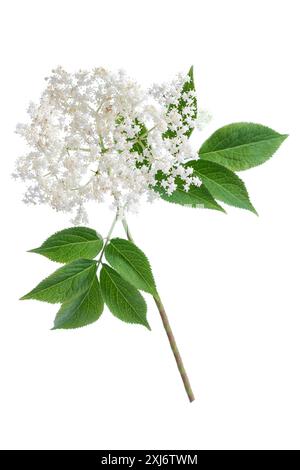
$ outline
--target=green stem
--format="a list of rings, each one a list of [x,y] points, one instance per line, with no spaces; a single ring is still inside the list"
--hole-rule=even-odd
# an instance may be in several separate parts
[[[117,221],[119,217],[119,210],[117,210],[117,212],[106,238],[101,252],[98,261],[98,266],[99,266],[102,260],[103,255],[106,247],[108,243],[109,242],[113,231]]]
[[[67,150],[75,151],[90,152],[90,149],[81,147],[77,147],[79,148],[67,148]]]
[[[170,346],[172,351],[182,380],[187,394],[190,402],[194,401],[195,399],[188,376],[185,369],[179,350],[177,346],[176,341],[169,322],[164,306],[159,296],[155,297],[153,296],[155,302],[158,310],[166,333],[169,341]],[[123,217],[122,222],[127,238],[132,242],[134,242],[128,226],[127,221]]]

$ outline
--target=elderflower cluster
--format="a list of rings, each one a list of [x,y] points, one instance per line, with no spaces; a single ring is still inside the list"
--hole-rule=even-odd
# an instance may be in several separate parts
[[[189,144],[187,132],[195,126],[200,128],[210,117],[204,113],[199,113],[196,117],[195,94],[193,90],[182,93],[184,84],[190,80],[189,76],[178,75],[171,83],[153,86],[150,90],[144,90],[122,71],[116,73],[100,68],[89,71],[80,70],[76,73],[69,73],[58,66],[46,80],[47,85],[38,105],[31,103],[28,109],[29,123],[17,125],[17,133],[24,137],[29,147],[29,152],[18,159],[14,176],[28,183],[24,202],[36,204],[44,203],[59,211],[72,212],[74,216],[73,221],[76,225],[87,221],[85,205],[88,201],[103,202],[107,197],[115,207],[127,210],[135,206],[143,196],[152,201],[157,195],[153,188],[157,184],[157,175],[164,174],[161,184],[169,196],[177,188],[176,179],[178,175],[184,183],[184,188],[187,192],[191,185],[200,185],[200,180],[192,175],[192,169],[182,166],[185,161],[198,157]],[[177,107],[183,102],[185,107],[179,112]]]

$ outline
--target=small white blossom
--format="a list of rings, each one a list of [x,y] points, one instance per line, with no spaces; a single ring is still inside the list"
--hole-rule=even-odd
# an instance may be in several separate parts
[[[169,196],[177,189],[176,177],[181,177],[187,191],[191,185],[199,186],[200,180],[192,175],[193,169],[183,167],[183,163],[198,156],[189,144],[186,132],[197,125],[199,129],[208,119],[208,114],[201,110],[195,123],[195,92],[189,91],[184,93],[185,106],[180,113],[177,108],[184,84],[190,78],[179,74],[170,84],[154,85],[147,92],[121,70],[115,74],[100,67],[90,71],[81,70],[75,73],[69,73],[58,66],[46,80],[47,85],[38,104],[30,103],[28,109],[29,123],[17,125],[16,132],[25,139],[30,149],[28,153],[18,159],[14,176],[28,183],[24,199],[25,203],[46,204],[59,211],[73,212],[73,223],[78,224],[87,222],[85,204],[89,201],[103,202],[108,196],[113,207],[135,210],[143,196],[150,202],[159,197],[153,188],[157,183],[157,174],[160,170],[167,176],[161,183]],[[166,137],[165,132],[173,133]]]
[[[211,121],[212,117],[210,113],[208,111],[204,110],[200,110],[198,113],[197,118],[195,122],[195,128],[196,126],[199,131],[202,131],[205,126],[206,125]]]

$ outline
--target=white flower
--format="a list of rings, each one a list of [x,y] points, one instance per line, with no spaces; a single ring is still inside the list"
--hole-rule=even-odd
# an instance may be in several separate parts
[[[211,121],[212,117],[210,113],[208,111],[204,110],[200,110],[198,113],[197,118],[195,122],[195,128],[196,126],[199,131],[202,131],[206,124],[207,124]]]
[[[75,213],[73,221],[76,225],[88,221],[84,205],[89,201],[101,202],[111,198],[112,205],[126,210],[135,208],[142,197],[151,202],[158,197],[153,188],[157,183],[156,175],[161,170],[167,177],[161,183],[169,195],[178,188],[174,178],[179,176],[185,183],[185,188],[189,188],[191,184],[199,185],[198,179],[192,177],[192,169],[183,167],[184,162],[197,157],[196,152],[191,148],[186,135],[187,130],[195,126],[194,91],[184,93],[185,106],[182,112],[177,111],[183,85],[189,78],[180,74],[170,84],[156,85],[146,92],[122,71],[113,73],[100,67],[90,71],[79,70],[75,73],[69,73],[59,66],[46,80],[47,85],[38,105],[31,103],[28,108],[29,123],[17,125],[16,132],[23,137],[30,148],[29,152],[18,159],[14,176],[28,183],[24,202],[36,204],[47,204],[56,210]],[[197,127],[209,119],[206,113],[200,112],[197,119]]]

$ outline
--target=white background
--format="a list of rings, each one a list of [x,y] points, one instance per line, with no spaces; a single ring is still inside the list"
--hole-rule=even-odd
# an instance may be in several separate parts
[[[296,0],[206,1],[121,1],[12,0],[1,3],[1,173],[1,219],[0,446],[4,449],[262,449],[300,448],[300,397],[299,238],[299,69],[299,23]],[[148,317],[153,331],[119,322],[107,310],[97,324],[76,331],[49,331],[58,306],[32,301],[21,302],[17,299],[58,266],[45,259],[25,252],[39,244],[52,233],[69,225],[68,218],[45,207],[28,207],[21,203],[23,188],[10,177],[16,157],[23,153],[23,143],[14,132],[15,123],[24,121],[28,100],[37,100],[44,85],[43,79],[58,63],[71,70],[98,66],[123,67],[146,86],[154,81],[163,81],[194,64],[200,106],[210,110],[215,118],[195,142],[197,146],[218,127],[234,121],[252,121],[262,123],[290,136],[273,159],[262,166],[242,174],[259,216],[229,207],[227,215],[211,211],[189,209],[161,202],[142,207],[138,216],[131,216],[129,220],[135,239],[149,257],[197,398],[193,404],[188,403],[157,312],[150,297]],[[113,215],[104,206],[91,209],[90,225],[105,235]]]

